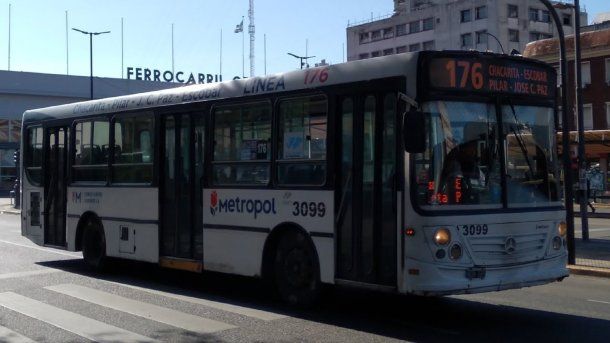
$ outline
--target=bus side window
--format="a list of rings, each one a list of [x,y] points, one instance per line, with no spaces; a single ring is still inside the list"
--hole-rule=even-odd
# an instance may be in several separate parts
[[[43,143],[43,131],[42,127],[31,127],[27,129],[27,143],[24,162],[25,170],[29,182],[36,186],[40,186],[42,181],[42,165]]]
[[[302,98],[282,100],[279,104],[279,133],[277,138],[278,142],[278,167],[277,171],[278,183],[284,185],[323,185],[326,178],[326,152],[327,130],[327,101],[325,96],[316,95]]]
[[[112,164],[113,175],[112,182],[116,184],[121,184],[125,183],[132,184],[148,184],[152,183],[154,152],[154,141],[152,136],[154,121],[152,115],[147,114],[129,117],[117,118],[114,121],[114,160]]]
[[[90,121],[79,122],[74,126],[75,146],[72,169],[73,173],[72,178],[74,182],[107,182],[108,153],[106,151],[109,145],[109,122],[105,119],[98,119]]]
[[[214,128],[213,177],[213,183],[217,185],[268,185],[270,178],[271,136],[271,107],[268,102],[217,107],[213,112]]]

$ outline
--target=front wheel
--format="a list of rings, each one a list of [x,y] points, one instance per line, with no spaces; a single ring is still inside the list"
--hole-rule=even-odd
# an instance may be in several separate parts
[[[86,225],[84,229],[82,247],[84,261],[90,267],[97,270],[103,270],[106,264],[106,245],[103,230],[100,225],[90,221]]]
[[[319,266],[316,254],[314,248],[305,235],[299,232],[290,232],[283,235],[280,240],[277,249],[274,264],[274,270],[276,286],[281,297],[290,304],[295,306],[306,307],[310,306],[316,302],[320,292],[320,285]]]

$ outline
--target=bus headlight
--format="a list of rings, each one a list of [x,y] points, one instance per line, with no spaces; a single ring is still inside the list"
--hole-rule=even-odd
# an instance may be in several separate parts
[[[562,244],[562,240],[559,236],[555,236],[552,241],[552,245],[554,250],[559,250],[561,248]]]
[[[559,223],[557,228],[558,232],[558,233],[561,237],[565,237],[567,233],[567,223],[563,221]]]
[[[451,234],[449,230],[445,228],[439,228],[435,233],[434,238],[434,242],[438,245],[440,246],[444,246],[448,244],[451,240]]]
[[[462,255],[462,247],[458,244],[456,243],[452,245],[449,251],[449,255],[452,260],[458,260]]]

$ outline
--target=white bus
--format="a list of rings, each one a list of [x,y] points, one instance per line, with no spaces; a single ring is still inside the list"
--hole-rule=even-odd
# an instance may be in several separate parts
[[[27,111],[23,117],[22,165],[22,234],[39,245],[82,252],[87,265],[101,268],[108,257],[137,260],[195,272],[212,271],[272,279],[283,298],[292,303],[308,303],[315,299],[322,283],[371,288],[402,293],[437,295],[493,291],[547,283],[567,277],[566,227],[561,199],[555,131],[556,113],[556,75],[554,69],[542,63],[517,57],[477,52],[424,52],[395,55],[254,78],[89,101]]]

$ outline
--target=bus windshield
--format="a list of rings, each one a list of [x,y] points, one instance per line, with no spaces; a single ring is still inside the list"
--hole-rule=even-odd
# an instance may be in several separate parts
[[[507,207],[525,207],[558,205],[558,185],[552,108],[529,106],[502,105],[502,116],[497,115],[495,103],[485,103],[443,101],[435,101],[424,104],[423,111],[427,113],[427,136],[425,153],[415,154],[415,175],[418,205],[425,209],[494,209]],[[502,118],[502,124],[498,126],[498,118]],[[503,188],[503,174],[507,183]],[[508,203],[502,202],[505,197]]]

